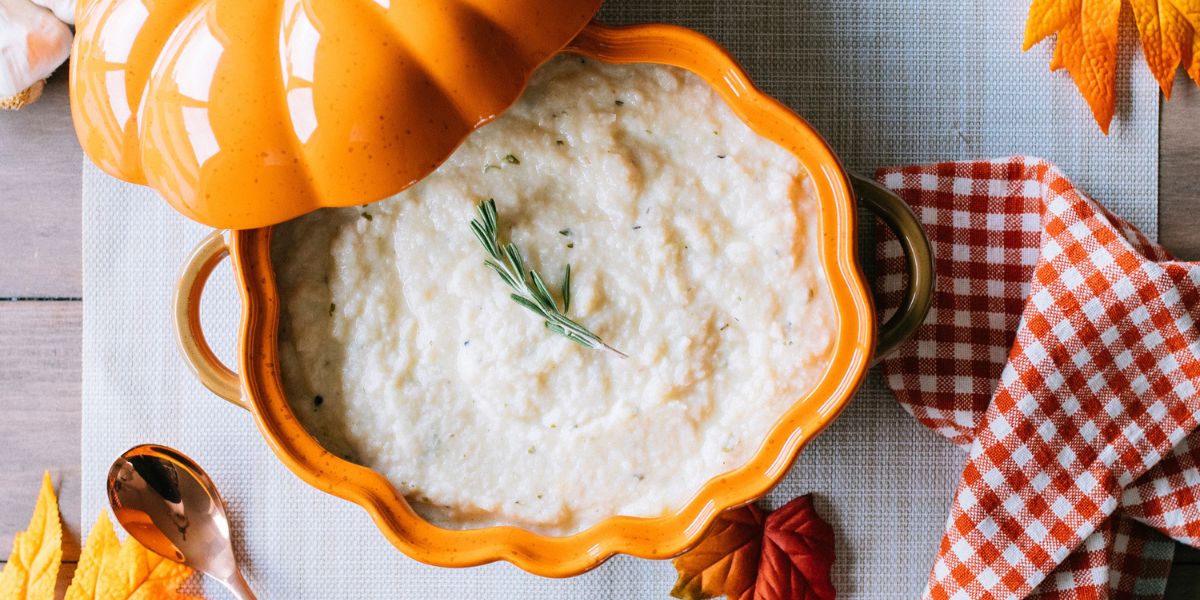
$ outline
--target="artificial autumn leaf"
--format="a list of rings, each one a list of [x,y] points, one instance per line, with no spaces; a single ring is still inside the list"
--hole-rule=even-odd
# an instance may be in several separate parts
[[[1030,9],[1023,47],[1027,50],[1052,34],[1057,34],[1057,42],[1051,62],[1051,69],[1066,68],[1089,105],[1102,130],[1107,133],[1115,108],[1115,74],[1117,59],[1118,26],[1123,0],[1034,0]],[[1136,23],[1146,62],[1165,96],[1169,98],[1176,70],[1183,65],[1193,80],[1200,84],[1200,40],[1200,0],[1129,0]]]
[[[1200,83],[1192,49],[1195,42],[1195,30],[1200,28],[1200,0],[1129,0],[1141,40],[1144,55],[1150,70],[1157,80],[1164,95],[1169,98],[1176,70],[1182,63],[1196,82]]]
[[[57,576],[62,556],[62,530],[57,501],[48,471],[44,475],[32,518],[26,531],[17,534],[14,539],[12,552],[0,576],[0,598],[7,600],[53,600]]]
[[[116,558],[120,545],[111,521],[106,512],[102,512],[89,533],[86,543],[81,553],[75,573],[66,593],[64,600],[88,600],[101,597],[98,587],[100,573],[106,570]]]
[[[1188,46],[1183,61],[1187,74],[1200,86],[1200,33],[1196,33],[1199,30],[1193,29],[1190,48]]]
[[[832,527],[817,514],[810,494],[797,498],[770,514],[765,520],[761,560],[754,592],[754,600],[833,600],[837,595],[831,579],[832,566],[835,559],[834,534]]]
[[[189,567],[163,558],[147,549],[131,537],[120,543],[107,514],[102,512],[88,538],[64,600],[200,600],[175,591],[194,572]],[[4,600],[53,600],[62,554],[61,543],[62,529],[57,500],[47,471],[28,529],[15,537],[13,551],[0,575],[0,597]]]
[[[702,541],[690,551],[675,559],[673,563],[680,575],[670,595],[688,600],[701,600],[725,595],[732,600],[751,600],[758,570],[764,519],[762,511],[753,504],[727,511],[718,517]]]
[[[131,536],[122,543],[118,543],[113,527],[106,513],[102,513],[92,531],[81,555],[76,574],[66,595],[66,600],[152,600],[165,599],[186,600],[194,597],[178,593],[177,588],[193,574],[192,568],[164,558],[144,547]]]
[[[761,510],[752,505],[731,510],[720,516],[704,539],[693,549],[673,561],[680,576],[671,592],[674,597],[695,600],[726,596],[731,600],[834,600],[835,594],[830,571],[835,558],[833,529],[816,513],[810,494],[795,499],[764,518]]]
[[[1057,42],[1051,63],[1051,69],[1066,68],[1090,107],[1102,131],[1107,134],[1115,109],[1115,81],[1119,17],[1121,10],[1121,0],[1033,0],[1027,24],[1023,49],[1027,50],[1054,32],[1058,34]]]

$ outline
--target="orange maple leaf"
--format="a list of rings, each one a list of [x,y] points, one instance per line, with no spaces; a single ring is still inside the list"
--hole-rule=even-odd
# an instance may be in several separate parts
[[[1189,75],[1200,85],[1200,65],[1193,49],[1197,41],[1195,31],[1200,28],[1200,0],[1129,0],[1139,33],[1145,58],[1150,70],[1157,80],[1164,95],[1169,98],[1176,71],[1180,65],[1184,65]]]
[[[731,600],[752,600],[760,559],[764,517],[762,511],[753,504],[727,511],[718,517],[702,541],[690,551],[675,559],[673,563],[680,575],[670,595],[688,600],[698,600],[726,596]]]
[[[1102,131],[1107,134],[1115,109],[1115,81],[1119,24],[1123,0],[1033,0],[1026,27],[1023,49],[1027,50],[1051,35],[1057,34],[1057,40],[1050,66],[1054,70],[1065,67],[1090,107]],[[1136,23],[1147,63],[1165,96],[1169,97],[1176,70],[1182,65],[1193,79],[1200,85],[1200,37],[1196,33],[1200,28],[1200,0],[1129,0]]]

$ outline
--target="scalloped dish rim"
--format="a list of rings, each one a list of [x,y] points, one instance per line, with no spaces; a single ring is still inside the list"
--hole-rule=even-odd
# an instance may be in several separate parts
[[[876,333],[874,310],[855,259],[855,204],[846,172],[821,136],[805,120],[754,86],[728,52],[710,38],[687,28],[661,24],[609,27],[592,22],[563,50],[611,63],[661,63],[683,68],[703,78],[748,126],[793,154],[812,177],[819,205],[820,258],[837,318],[834,350],[820,381],[777,420],[750,460],[741,467],[710,479],[686,504],[671,514],[654,518],[613,516],[570,536],[547,536],[509,525],[459,530],[440,528],[423,519],[381,474],[328,453],[300,424],[284,394],[278,362],[279,299],[270,260],[271,227],[231,232],[230,250],[242,303],[238,364],[243,395],[264,438],[280,461],[309,485],[363,507],[386,538],[407,556],[430,565],[466,568],[502,560],[537,575],[563,578],[584,573],[618,553],[651,559],[671,558],[693,547],[721,511],[755,501],[784,477],[804,444],[832,422],[852,396],[870,364]]]

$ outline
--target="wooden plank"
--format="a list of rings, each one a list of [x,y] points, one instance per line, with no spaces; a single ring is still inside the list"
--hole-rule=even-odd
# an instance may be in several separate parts
[[[0,111],[0,223],[4,226],[0,239],[0,255],[5,258],[0,270],[0,298],[23,297],[80,297],[82,289],[81,244],[81,152],[72,127],[64,66],[48,83],[44,95],[37,103],[17,111]]]
[[[1197,177],[1200,172],[1200,89],[1180,71],[1175,82],[1171,101],[1163,101],[1160,115],[1159,222],[1159,241],[1183,260],[1200,260],[1200,189],[1197,185]]]
[[[1159,179],[1159,241],[1183,260],[1200,260],[1200,204],[1200,192],[1196,184],[1196,177],[1200,170],[1200,91],[1181,71],[1175,81],[1172,100],[1163,102],[1160,110]],[[1176,552],[1165,600],[1193,600],[1200,597],[1200,550],[1177,543]]]
[[[0,550],[0,559],[6,557],[15,533],[24,529],[32,512],[43,472],[49,470],[58,493],[64,525],[64,559],[77,560],[79,549],[80,501],[80,430],[82,302],[19,302],[0,302],[0,394],[0,437],[4,451],[0,453]]]
[[[73,561],[64,561],[58,573],[55,596],[57,598],[64,598],[67,589],[76,570],[77,562]]]

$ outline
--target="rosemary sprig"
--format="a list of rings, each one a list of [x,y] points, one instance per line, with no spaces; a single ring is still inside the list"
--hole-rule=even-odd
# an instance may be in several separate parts
[[[626,354],[604,343],[600,337],[565,315],[570,306],[570,264],[566,267],[560,290],[562,301],[561,311],[538,271],[527,270],[519,249],[512,243],[500,245],[497,239],[497,213],[494,200],[488,199],[477,206],[478,217],[471,221],[471,229],[491,258],[483,263],[496,272],[503,282],[515,291],[510,296],[512,300],[544,319],[544,326],[551,331],[589,348],[607,350],[623,358],[627,358]]]

